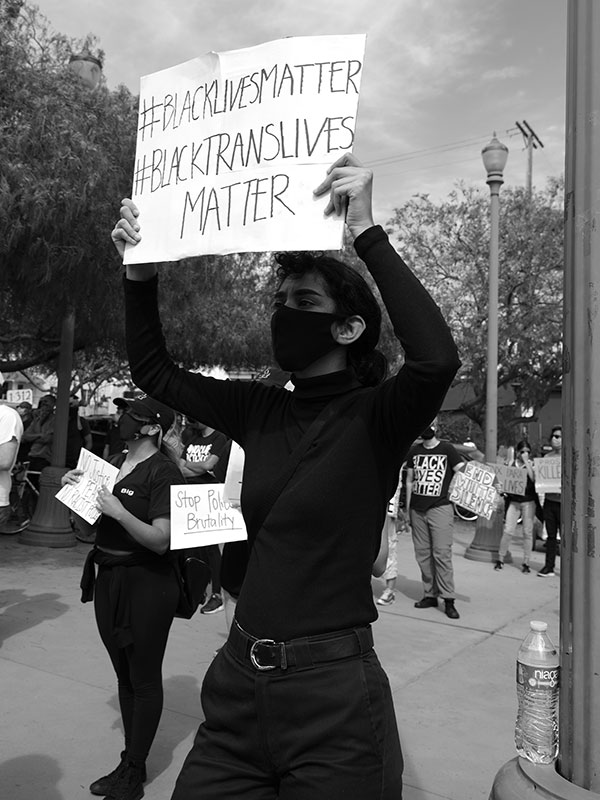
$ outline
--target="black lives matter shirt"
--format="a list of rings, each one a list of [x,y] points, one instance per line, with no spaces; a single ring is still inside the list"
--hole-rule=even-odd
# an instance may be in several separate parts
[[[214,468],[210,472],[200,475],[187,477],[185,482],[200,484],[215,482],[224,482],[230,444],[226,436],[218,431],[214,431],[206,436],[196,429],[190,427],[185,429],[182,438],[182,442],[184,446],[182,457],[185,461],[196,463],[204,461],[212,455],[217,456],[219,460]]]
[[[449,443],[442,441],[433,448],[427,448],[422,444],[414,445],[409,452],[407,462],[407,468],[413,470],[413,482],[410,509],[417,511],[425,511],[431,508],[449,504],[448,493],[449,485],[454,473],[454,467],[462,461],[456,449]]]

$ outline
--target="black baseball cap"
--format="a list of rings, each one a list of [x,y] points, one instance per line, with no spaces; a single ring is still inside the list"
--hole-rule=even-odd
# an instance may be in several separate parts
[[[164,434],[168,431],[174,421],[175,417],[173,410],[156,400],[146,395],[142,395],[135,398],[117,398],[113,400],[116,405],[132,412],[136,417],[145,420],[159,424]]]

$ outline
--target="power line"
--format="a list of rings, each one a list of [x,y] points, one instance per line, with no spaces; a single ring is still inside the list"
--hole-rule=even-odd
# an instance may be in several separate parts
[[[488,139],[488,135],[476,137],[455,142],[446,143],[422,149],[375,159],[366,162],[366,166],[380,166],[405,161],[413,160],[431,155],[436,155],[445,152],[449,152],[453,150],[458,150],[473,146]]]

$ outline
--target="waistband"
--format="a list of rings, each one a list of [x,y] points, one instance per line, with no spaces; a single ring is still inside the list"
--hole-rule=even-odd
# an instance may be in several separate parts
[[[309,668],[317,664],[335,661],[369,652],[373,647],[373,633],[370,625],[316,636],[298,638],[285,642],[279,642],[269,639],[258,639],[248,634],[234,619],[226,646],[235,657],[259,671],[278,669],[284,670],[290,667]]]

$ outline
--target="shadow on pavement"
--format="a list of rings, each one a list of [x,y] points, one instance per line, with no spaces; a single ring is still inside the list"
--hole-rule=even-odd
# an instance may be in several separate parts
[[[46,800],[64,800],[62,793],[58,790],[58,783],[62,776],[62,772],[55,760],[45,755],[39,754],[31,754],[11,759],[0,764],[0,797],[10,800],[31,800],[36,797]],[[31,779],[36,776],[36,783]]]
[[[28,596],[25,589],[8,589],[0,591],[0,608],[4,610],[0,614],[0,645],[8,638],[36,626],[45,621],[57,618],[69,610],[69,606],[58,599],[61,595],[54,593],[46,593]]]

